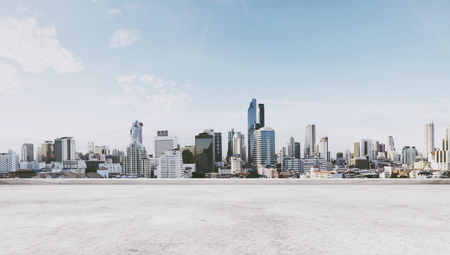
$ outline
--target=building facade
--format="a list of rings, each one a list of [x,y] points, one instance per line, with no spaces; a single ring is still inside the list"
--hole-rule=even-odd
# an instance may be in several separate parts
[[[15,172],[19,170],[20,164],[20,158],[18,154],[10,150],[9,151],[8,153],[0,153],[0,174],[6,174],[9,172]]]
[[[214,140],[214,134],[205,130],[204,132],[199,134],[200,135],[195,136],[195,154],[196,172],[203,177],[205,173],[213,172],[214,170],[215,157]]]
[[[155,153],[154,157],[160,157],[165,151],[169,151],[175,149],[177,149],[178,146],[177,141],[177,137],[175,136],[170,136],[169,137],[167,129],[162,131],[157,131],[157,135],[154,139]]]
[[[314,156],[315,145],[316,137],[316,128],[314,124],[310,124],[312,125],[307,125],[305,129],[305,135],[304,154],[304,158],[313,158]]]
[[[34,145],[29,143],[24,143],[26,144],[23,144],[21,152],[21,161],[25,161],[29,162],[34,161]]]
[[[430,153],[434,151],[435,144],[434,123],[427,123],[426,125],[425,123],[424,136],[424,155],[422,155],[426,158],[428,158],[429,154]]]
[[[258,166],[266,167],[267,166],[275,167],[277,156],[275,150],[275,132],[272,128],[268,127],[264,127],[255,131],[254,152],[255,158],[254,162]]]
[[[54,145],[55,153],[55,161],[58,162],[62,162],[68,160],[75,160],[75,153],[76,149],[75,144],[75,140],[71,137],[61,137],[63,138],[59,138],[55,139]]]
[[[150,160],[146,150],[142,143],[142,130],[143,124],[137,121],[132,124],[130,131],[130,143],[127,149],[126,158],[125,156],[123,167],[123,173],[135,177],[151,178],[150,164]]]
[[[180,150],[176,149],[176,150],[167,151],[163,153],[160,157],[160,161],[158,178],[164,178],[162,179],[171,178],[184,178],[184,174],[183,161],[182,154]]]

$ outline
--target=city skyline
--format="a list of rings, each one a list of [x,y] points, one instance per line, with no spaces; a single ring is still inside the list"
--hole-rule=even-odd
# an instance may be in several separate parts
[[[225,135],[231,129],[247,134],[247,108],[252,97],[264,104],[265,125],[276,130],[276,152],[293,136],[304,149],[305,125],[316,124],[316,139],[327,136],[332,157],[353,147],[353,142],[365,139],[386,143],[388,136],[394,136],[397,153],[405,146],[415,146],[419,152],[424,152],[423,125],[434,122],[436,147],[439,148],[450,118],[448,111],[450,101],[444,95],[449,92],[447,75],[449,50],[446,37],[449,25],[445,10],[449,3],[439,0],[437,5],[396,1],[369,3],[347,2],[300,3],[286,2],[275,6],[274,2],[257,3],[253,1],[212,1],[207,3],[194,1],[140,3],[136,2],[92,1],[58,4],[20,1],[0,3],[0,33],[4,39],[0,43],[0,102],[5,111],[0,132],[0,152],[12,150],[19,154],[24,143],[33,143],[36,150],[44,141],[73,136],[77,143],[77,151],[86,152],[88,141],[125,151],[128,144],[129,123],[139,119],[145,126],[143,137],[145,146],[151,154],[157,130],[169,130],[181,146],[195,145],[195,135],[206,129],[213,129]],[[53,56],[45,61],[41,61],[42,56]],[[227,150],[225,141],[222,150]]]

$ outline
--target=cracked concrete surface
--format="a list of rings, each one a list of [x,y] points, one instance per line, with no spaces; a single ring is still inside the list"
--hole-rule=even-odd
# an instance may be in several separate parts
[[[0,254],[212,254],[447,254],[450,250],[450,185],[312,185],[308,186],[282,185],[52,185],[2,185],[0,189]]]

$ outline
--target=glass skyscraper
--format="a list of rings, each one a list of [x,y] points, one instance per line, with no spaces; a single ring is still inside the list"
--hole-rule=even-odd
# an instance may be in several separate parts
[[[275,167],[277,156],[275,152],[275,132],[272,128],[268,127],[264,127],[255,131],[255,158],[254,162],[259,166],[266,167],[266,166]]]
[[[315,125],[313,124],[306,126],[305,138],[304,151],[304,158],[312,158],[314,157],[315,143],[316,138]]]
[[[248,162],[251,163],[253,162],[254,146],[254,131],[256,130],[257,118],[257,103],[256,99],[253,98],[248,109],[248,153],[247,158],[248,156]]]
[[[195,137],[195,155],[196,169],[196,173],[200,174],[203,178],[205,173],[214,172],[214,135],[207,132],[203,132],[196,136]]]

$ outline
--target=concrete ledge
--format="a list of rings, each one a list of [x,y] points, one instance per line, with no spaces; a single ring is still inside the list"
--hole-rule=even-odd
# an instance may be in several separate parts
[[[450,179],[427,179],[423,180],[415,179],[312,179],[240,179],[19,179],[13,178],[15,179],[0,179],[0,185],[446,185],[450,184]]]

